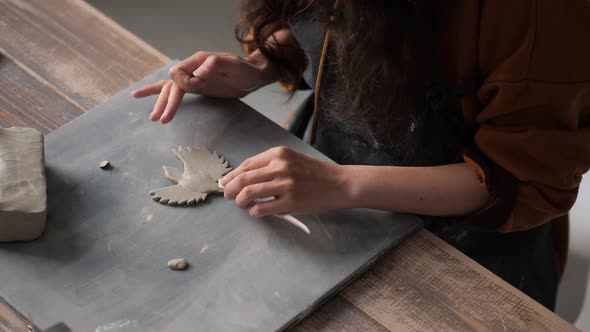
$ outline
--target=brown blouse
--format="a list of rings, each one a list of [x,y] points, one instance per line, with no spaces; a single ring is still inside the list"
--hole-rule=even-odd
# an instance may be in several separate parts
[[[553,220],[555,245],[563,271],[568,245],[568,228],[567,213],[575,201],[582,176],[590,167],[590,2],[586,0],[489,0],[483,1],[461,0],[445,0],[441,17],[440,47],[443,65],[441,76],[453,84],[478,77],[483,83],[476,97],[464,98],[461,103],[463,113],[468,123],[477,127],[474,146],[465,150],[464,159],[491,194],[492,200],[486,208],[466,218],[467,222],[508,232],[528,229]]]

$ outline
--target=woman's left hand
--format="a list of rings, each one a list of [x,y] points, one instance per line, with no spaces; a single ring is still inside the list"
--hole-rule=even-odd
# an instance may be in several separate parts
[[[226,199],[235,199],[236,203],[240,208],[249,210],[249,214],[256,217],[274,214],[291,213],[311,213],[347,207],[349,201],[347,177],[342,166],[332,163],[312,158],[286,147],[275,147],[246,160],[237,168],[220,180],[220,184],[225,187],[224,194]],[[259,201],[258,200],[274,196],[275,200]]]

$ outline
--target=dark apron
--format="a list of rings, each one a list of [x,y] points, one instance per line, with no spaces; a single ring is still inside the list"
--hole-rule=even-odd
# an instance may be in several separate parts
[[[473,139],[473,132],[467,129],[461,112],[450,112],[443,107],[450,100],[474,94],[479,86],[471,82],[460,86],[447,86],[439,85],[428,90],[425,94],[426,112],[411,124],[417,128],[416,133],[420,138],[411,142],[419,142],[419,148],[422,153],[413,157],[403,153],[405,147],[385,148],[372,138],[370,130],[366,128],[351,134],[347,125],[326,117],[325,112],[320,112],[317,137],[314,147],[338,163],[343,164],[394,166],[431,166],[455,163],[463,150]],[[551,222],[530,230],[510,233],[480,230],[473,226],[454,223],[440,217],[422,216],[425,221],[425,227],[439,237],[551,310],[554,310],[558,281],[557,259],[552,243]],[[300,13],[289,21],[290,27],[306,54],[308,64],[303,76],[304,80],[313,90],[317,73],[325,28],[313,21],[309,10]],[[313,95],[302,104],[289,124],[288,129],[299,137],[309,142],[310,120],[313,110]],[[322,93],[337,81],[335,73],[327,67],[324,77],[328,82],[322,84]]]

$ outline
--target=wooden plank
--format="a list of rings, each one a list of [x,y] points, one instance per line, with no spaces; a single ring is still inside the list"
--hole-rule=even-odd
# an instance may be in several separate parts
[[[312,314],[292,329],[290,331],[297,332],[352,332],[362,331],[373,332],[385,332],[390,331],[348,301],[340,295],[336,295]],[[399,332],[404,330],[395,330]]]
[[[7,303],[4,299],[0,298],[0,332],[28,332],[33,331],[33,326],[29,325],[27,319],[24,317]]]
[[[426,230],[421,230],[340,293],[346,299],[391,331],[398,330],[401,324],[411,331],[443,330],[448,331],[577,331],[574,327],[541,305],[522,293]]]
[[[44,84],[30,74],[24,69],[10,59],[0,56],[0,127],[22,126],[34,128],[46,134],[54,130],[83,113],[84,110],[72,103],[64,96],[50,86]]]
[[[40,79],[53,86],[84,109],[89,109],[169,62],[168,58],[116,24],[82,0],[33,0],[29,1],[9,0],[0,0],[0,25],[2,29],[0,36],[0,50],[20,62]]]

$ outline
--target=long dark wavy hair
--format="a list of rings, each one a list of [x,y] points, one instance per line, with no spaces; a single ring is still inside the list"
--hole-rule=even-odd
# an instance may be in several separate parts
[[[424,110],[423,90],[433,79],[431,70],[433,11],[428,0],[372,0],[368,1],[350,0],[341,0],[339,10],[333,11],[334,2],[325,0],[245,0],[242,4],[242,19],[236,27],[236,35],[239,41],[252,49],[257,48],[271,60],[281,66],[281,79],[296,82],[300,80],[305,64],[302,51],[297,47],[290,49],[283,45],[270,48],[269,43],[279,44],[271,36],[275,31],[285,28],[289,18],[308,6],[313,9],[315,20],[329,25],[331,14],[336,17],[331,29],[331,45],[338,71],[343,78],[339,88],[344,95],[349,96],[346,107],[332,115],[342,121],[351,121],[360,114],[375,133],[384,141],[392,143],[401,139],[396,133],[407,131]],[[302,61],[286,61],[286,52],[300,52]]]

